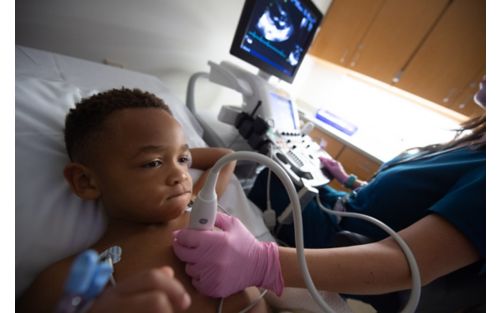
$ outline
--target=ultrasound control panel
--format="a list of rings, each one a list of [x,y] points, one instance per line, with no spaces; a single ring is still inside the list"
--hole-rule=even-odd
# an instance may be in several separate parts
[[[273,148],[271,152],[271,157],[281,165],[287,172],[295,184],[301,185],[306,182],[308,186],[316,187],[326,184],[331,180],[322,172],[319,157],[323,156],[330,158],[329,154],[325,151],[314,141],[308,135],[304,135],[297,131],[281,132],[271,129],[266,134],[268,138],[273,144]]]
[[[224,61],[219,64],[209,62],[211,70],[208,76],[211,81],[218,84],[235,90],[243,95],[243,104],[240,112],[227,110],[224,115],[219,114],[220,121],[231,124],[237,128],[240,135],[244,138],[251,148],[262,153],[267,154],[282,166],[296,185],[301,186],[315,187],[327,184],[330,180],[322,171],[319,156],[332,157],[307,135],[302,134],[300,130],[300,120],[297,107],[288,92],[271,84],[263,77],[249,72],[231,63]],[[193,108],[192,101],[192,86],[188,90],[188,106]]]

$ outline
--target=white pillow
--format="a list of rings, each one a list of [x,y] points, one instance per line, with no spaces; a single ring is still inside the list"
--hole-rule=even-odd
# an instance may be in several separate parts
[[[16,136],[15,189],[16,225],[16,297],[22,294],[40,272],[49,265],[65,257],[86,249],[100,238],[106,228],[106,220],[100,205],[95,202],[82,200],[72,193],[63,176],[63,168],[69,160],[65,151],[63,130],[65,117],[70,108],[83,97],[87,97],[97,91],[86,91],[66,82],[41,79],[16,74],[16,118],[15,122]],[[187,132],[188,143],[194,147],[205,144],[190,124],[189,116],[183,112],[183,108],[177,107],[183,104],[179,101],[173,103],[172,96],[165,94],[157,94],[171,107],[173,114]],[[192,172],[197,178],[200,174]]]
[[[84,249],[96,241],[102,234],[105,228],[105,217],[96,203],[88,201],[83,201],[72,193],[63,176],[63,169],[68,160],[65,152],[63,131],[65,115],[75,102],[80,100],[82,96],[81,91],[76,87],[63,82],[48,81],[25,77],[16,77],[16,160],[15,164],[16,176],[15,184],[16,228],[16,297],[20,295],[42,269],[60,259]]]

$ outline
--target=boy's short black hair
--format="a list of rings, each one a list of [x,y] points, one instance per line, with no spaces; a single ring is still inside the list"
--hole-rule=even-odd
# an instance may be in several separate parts
[[[171,115],[173,114],[163,100],[151,93],[136,89],[120,88],[122,89],[112,89],[108,91],[102,92],[87,98],[83,99],[72,108],[66,116],[64,133],[66,149],[70,160],[75,161],[82,161],[87,159],[90,147],[90,144],[96,137],[101,130],[104,122],[113,112],[124,109],[131,108],[157,108],[165,110]]]

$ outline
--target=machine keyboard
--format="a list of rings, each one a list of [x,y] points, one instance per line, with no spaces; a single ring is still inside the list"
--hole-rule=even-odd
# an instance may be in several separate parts
[[[296,154],[289,150],[288,152],[287,150],[287,154],[293,161],[298,167],[300,167],[304,166],[304,164]]]

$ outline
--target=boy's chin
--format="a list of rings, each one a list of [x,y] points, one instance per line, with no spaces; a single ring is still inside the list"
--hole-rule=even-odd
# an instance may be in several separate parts
[[[191,200],[191,193],[187,193],[180,196],[167,200],[167,206],[169,207],[173,207],[185,209],[188,205]]]
[[[181,201],[181,199],[176,199],[176,201],[171,203],[167,206],[167,211],[168,219],[174,219],[182,215],[186,210],[188,206],[190,201],[190,197],[186,197],[186,199]]]
[[[187,205],[181,208],[176,208],[175,210],[169,211],[169,217],[172,217],[169,219],[174,219],[179,217],[183,215],[186,211]]]

